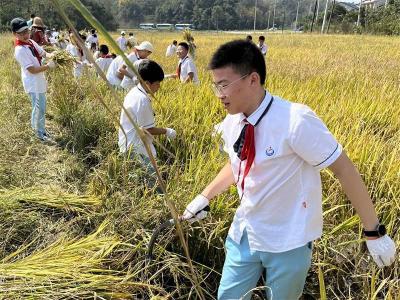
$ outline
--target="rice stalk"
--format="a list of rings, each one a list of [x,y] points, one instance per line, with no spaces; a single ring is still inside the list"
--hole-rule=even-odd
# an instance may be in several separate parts
[[[109,222],[105,221],[99,227],[96,232],[84,238],[70,240],[62,238],[49,246],[26,257],[18,259],[18,255],[10,255],[0,266],[0,294],[6,298],[23,297],[39,297],[57,298],[73,296],[79,298],[89,298],[96,295],[114,298],[131,299],[134,292],[143,289],[152,289],[156,291],[163,292],[161,288],[137,281],[126,272],[109,269],[107,265],[110,261],[109,255],[122,243],[115,236],[103,236]]]
[[[87,214],[89,214],[101,206],[102,202],[99,198],[91,195],[79,195],[66,193],[56,188],[45,188],[34,187],[30,188],[17,188],[10,190],[0,189],[0,202],[11,202],[15,201],[22,202],[37,206],[50,208],[54,208],[66,211]]]

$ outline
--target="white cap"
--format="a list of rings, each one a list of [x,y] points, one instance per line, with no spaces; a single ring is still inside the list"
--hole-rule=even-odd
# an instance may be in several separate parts
[[[139,45],[134,47],[138,50],[146,50],[152,52],[154,52],[154,49],[152,44],[148,41],[144,41]]]
[[[125,35],[125,31],[121,31],[120,35],[121,33],[121,35]]]

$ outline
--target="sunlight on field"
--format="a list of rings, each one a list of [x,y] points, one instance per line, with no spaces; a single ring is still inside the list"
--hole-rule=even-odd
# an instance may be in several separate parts
[[[19,68],[14,58],[10,35],[1,35],[0,44],[2,86],[0,92],[0,234],[3,238],[0,242],[0,299],[47,297],[53,299],[66,298],[100,297],[121,299],[160,296],[170,299],[196,299],[190,293],[193,286],[179,241],[172,231],[165,233],[156,248],[156,257],[150,266],[145,266],[144,257],[151,232],[160,222],[170,217],[162,200],[144,187],[138,165],[118,155],[116,125],[109,113],[102,107],[93,90],[98,90],[115,115],[119,116],[120,110],[101,81],[90,75],[77,84],[70,70],[57,69],[49,73],[48,110],[48,125],[61,142],[61,147],[49,147],[35,141],[29,128],[30,103],[22,88]],[[400,223],[400,103],[400,39],[390,37],[267,34],[267,90],[291,101],[308,104],[321,117],[359,168],[375,203],[380,218],[398,245],[400,238],[398,230]],[[206,67],[211,55],[221,43],[245,36],[231,34],[198,32],[193,33],[197,47],[195,62],[199,72],[201,86],[183,85],[174,80],[165,79],[153,105],[158,125],[172,127],[178,131],[178,139],[171,143],[164,139],[159,140],[177,157],[173,161],[163,149],[158,149],[161,169],[167,180],[170,196],[180,210],[216,174],[227,158],[219,152],[219,141],[211,136],[213,125],[223,120],[225,112],[210,88],[211,79]],[[319,298],[321,282],[318,282],[318,272],[322,273],[328,299],[396,299],[400,293],[399,262],[386,269],[377,269],[363,249],[360,223],[342,192],[338,182],[328,171],[323,171],[324,185],[324,237],[315,243],[313,265],[308,277],[305,292]],[[215,297],[224,256],[223,243],[238,201],[233,188],[213,202],[210,217],[193,227],[185,225],[191,254],[208,300]],[[165,49],[173,39],[181,41],[181,33],[133,31],[139,41],[147,40],[154,44],[155,52],[150,58],[160,63],[166,73],[176,72],[177,57],[165,58]],[[57,195],[62,203],[54,206]],[[47,191],[47,197],[37,189]],[[36,200],[32,200],[32,186]]]

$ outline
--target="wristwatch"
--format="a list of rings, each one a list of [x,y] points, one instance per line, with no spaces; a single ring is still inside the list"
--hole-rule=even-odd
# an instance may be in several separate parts
[[[385,225],[381,224],[378,224],[375,230],[371,231],[363,230],[363,234],[367,237],[381,237],[385,235],[386,233],[386,229]]]

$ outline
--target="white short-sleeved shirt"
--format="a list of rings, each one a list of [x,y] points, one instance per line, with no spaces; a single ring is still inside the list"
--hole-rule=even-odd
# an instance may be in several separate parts
[[[99,44],[98,43],[98,38],[92,35],[89,35],[86,40],[87,45],[88,43],[89,49],[91,45],[93,43]]]
[[[107,78],[110,83],[115,86],[120,86],[122,82],[122,80],[117,76],[119,72],[118,72],[120,68],[124,65],[124,61],[122,57],[123,56],[117,56],[112,62],[109,67],[107,73]],[[128,59],[133,63],[137,60],[138,60],[135,53],[131,53],[128,55]]]
[[[109,67],[113,60],[111,57],[100,57],[95,60],[95,61],[105,74],[107,74],[107,71]]]
[[[131,78],[127,77],[129,76],[124,76],[124,77],[120,85],[123,88],[127,90],[128,90],[135,86],[136,84],[136,77],[134,72],[128,67],[128,73],[133,77]],[[138,67],[140,62],[140,58],[133,52],[128,55],[128,58],[133,64],[136,69],[136,71]]]
[[[125,97],[123,105],[130,114],[133,120],[137,122],[138,126],[146,129],[155,127],[155,118],[150,99],[141,84],[139,84],[131,90]],[[126,113],[122,110],[120,118],[120,123],[127,136],[127,140],[121,128],[119,130],[119,143],[120,152],[123,153],[129,151],[131,146],[133,151],[138,154],[148,156],[144,146],[132,124],[130,122]],[[156,156],[156,151],[154,146],[152,143],[152,137],[146,136],[147,140],[149,143],[153,155]]]
[[[269,252],[284,252],[301,246],[320,237],[322,233],[322,192],[320,174],[320,170],[332,164],[341,154],[342,148],[324,124],[311,109],[304,105],[286,101],[275,96],[269,111],[255,128],[255,145],[256,153],[254,162],[245,180],[244,193],[229,231],[229,235],[235,242],[239,243],[245,228],[247,230],[250,249]],[[220,125],[224,142],[224,149],[229,155],[235,180],[238,179],[240,161],[233,147],[244,125],[245,115],[241,114],[228,115]],[[247,118],[250,124],[255,124],[271,100],[271,95],[266,91],[266,96],[257,110]],[[241,184],[246,161],[241,164],[241,175],[237,184],[239,196],[242,196]]]
[[[119,47],[122,51],[126,51],[127,49],[127,41],[125,37],[121,36],[117,38],[117,43],[119,46]]]
[[[32,66],[35,67],[39,67],[40,65],[39,61],[34,55],[33,51],[30,50],[29,46],[24,45],[20,45],[15,47],[15,57],[21,67],[21,75],[24,88],[26,93],[45,93],[47,90],[47,83],[44,72],[34,74],[28,71],[28,68]],[[41,57],[45,56],[46,52],[34,41],[30,40],[31,41]]]
[[[166,52],[166,57],[172,56],[176,54],[176,51],[177,47],[173,44],[172,44],[168,46]]]
[[[187,78],[189,73],[193,73],[194,74],[193,79],[193,83],[198,84],[199,84],[198,74],[197,73],[197,69],[192,59],[188,56],[187,55],[184,59],[180,59],[179,62],[179,63],[183,63],[181,65],[180,78],[181,82],[184,82]]]
[[[259,43],[258,46],[258,47],[263,55],[266,55],[268,49],[266,44],[264,43],[261,47]]]
[[[123,64],[123,60],[122,56],[117,56],[111,63],[109,67],[106,75],[107,79],[112,85],[116,86],[120,86],[122,80],[117,77],[118,71]]]
[[[82,75],[84,67],[84,64],[82,63],[85,59],[85,57],[80,54],[78,49],[74,44],[70,43],[69,43],[66,48],[66,52],[67,50],[73,57],[77,59],[77,61],[80,61],[81,63],[74,62],[73,67],[74,65],[73,73],[74,77],[79,77]]]

